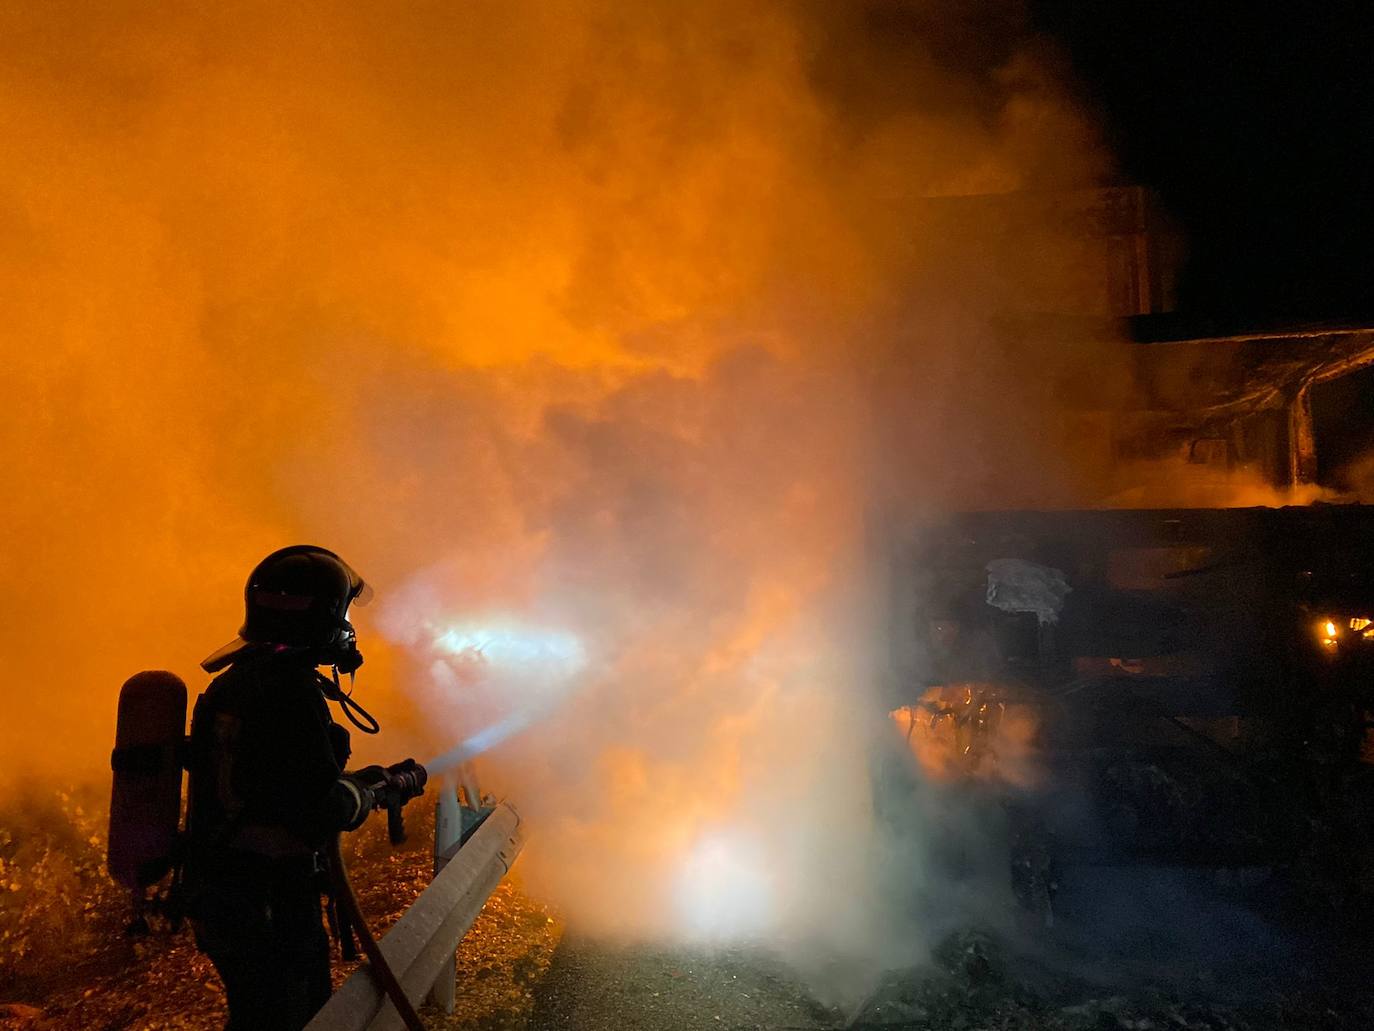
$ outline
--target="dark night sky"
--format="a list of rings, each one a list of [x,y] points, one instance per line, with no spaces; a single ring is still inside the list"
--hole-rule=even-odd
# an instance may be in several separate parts
[[[1195,312],[1316,318],[1374,314],[1370,286],[1374,269],[1374,54],[1369,4],[1236,4],[1202,0],[1143,3],[1112,0],[1035,0],[1031,10],[1036,27],[1059,41],[1069,55],[1084,101],[1102,115],[1125,178],[1154,187],[1181,221],[1189,237],[1190,259],[1182,289],[1181,307]]]

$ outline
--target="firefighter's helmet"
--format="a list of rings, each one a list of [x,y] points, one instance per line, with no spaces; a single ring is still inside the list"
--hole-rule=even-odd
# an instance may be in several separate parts
[[[278,550],[265,558],[252,570],[245,587],[245,619],[238,638],[202,662],[203,667],[212,672],[234,661],[249,645],[271,645],[357,654],[354,648],[354,631],[346,616],[352,603],[366,604],[372,592],[363,579],[334,552],[314,545],[296,545]]]

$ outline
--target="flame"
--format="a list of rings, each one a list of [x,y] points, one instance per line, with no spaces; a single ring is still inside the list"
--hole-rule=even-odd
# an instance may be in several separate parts
[[[977,779],[1029,786],[1037,780],[1034,743],[1037,726],[1036,714],[1029,705],[1008,702],[996,685],[967,683],[932,687],[925,692],[918,703],[893,709],[890,715],[926,775],[942,780]]]

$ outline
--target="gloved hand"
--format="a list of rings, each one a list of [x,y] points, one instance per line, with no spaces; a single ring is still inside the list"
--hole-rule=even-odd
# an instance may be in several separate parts
[[[385,808],[388,812],[389,833],[393,843],[398,844],[404,840],[404,827],[400,810],[410,800],[422,794],[427,780],[427,770],[414,760],[409,758],[388,767],[371,765],[344,775],[342,779],[350,783],[361,795],[360,815],[348,829],[354,829],[362,823],[368,811]]]
[[[411,757],[385,768],[382,772],[385,779],[385,789],[389,799],[395,798],[397,804],[403,805],[410,800],[423,794],[424,788],[427,782],[427,770]]]
[[[386,805],[387,771],[379,765],[370,765],[359,770],[345,773],[339,778],[357,797],[357,809],[355,814],[346,824],[344,829],[351,831],[361,826],[370,812]]]
[[[385,787],[387,783],[387,769],[379,765],[373,764],[345,774],[345,776],[351,779],[356,783],[369,789],[380,789]]]
[[[427,780],[427,770],[414,760],[409,758],[385,769],[386,786],[382,789],[380,807],[386,807],[388,814],[388,832],[392,844],[400,844],[406,839],[402,813],[403,806],[412,799],[422,794]]]

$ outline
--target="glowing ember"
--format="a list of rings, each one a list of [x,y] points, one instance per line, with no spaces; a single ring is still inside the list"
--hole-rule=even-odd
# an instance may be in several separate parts
[[[1028,705],[1009,703],[995,685],[966,683],[929,688],[917,704],[896,708],[890,714],[925,773],[941,779],[973,778],[1002,780],[1022,785],[1035,780],[1033,744],[1037,721]]]

